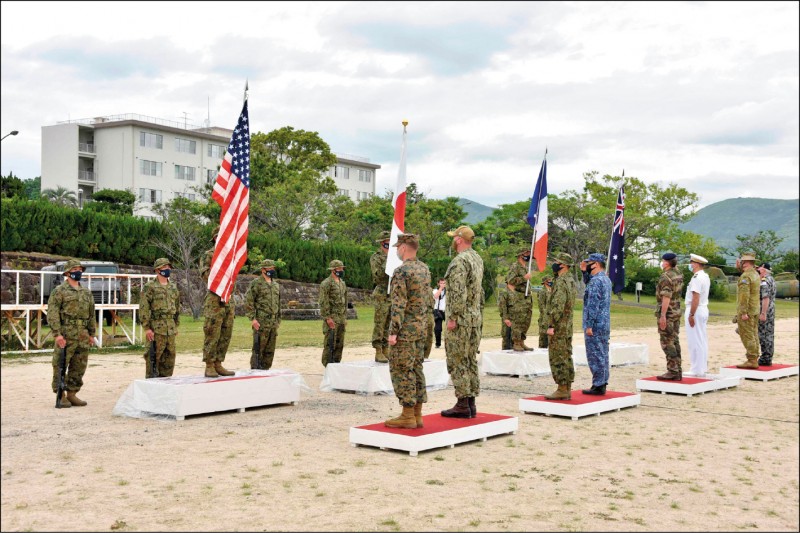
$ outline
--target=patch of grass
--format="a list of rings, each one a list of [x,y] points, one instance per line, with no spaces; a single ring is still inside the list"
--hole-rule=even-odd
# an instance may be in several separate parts
[[[671,508],[674,509],[680,509],[678,502],[673,501],[670,505]]]
[[[129,485],[129,482],[126,480],[119,480],[117,483],[118,486],[124,486]]]
[[[425,482],[428,485],[436,485],[443,486],[444,484],[444,482],[440,480],[434,479],[430,479]]]
[[[436,461],[443,461],[446,459],[441,455],[437,455],[432,458]]]
[[[284,465],[283,461],[273,461],[272,464],[273,467],[279,467]]]
[[[117,519],[110,527],[111,530],[117,530],[124,529],[128,527],[128,524],[123,520]]]
[[[473,527],[477,527],[481,524],[480,520],[471,520],[468,524],[469,526]]]
[[[347,471],[346,470],[339,468],[335,468],[337,469],[331,469],[326,472],[333,475],[340,475],[345,473]]]
[[[362,460],[357,460],[354,464],[354,466],[358,467],[362,467],[366,465],[366,462]]]

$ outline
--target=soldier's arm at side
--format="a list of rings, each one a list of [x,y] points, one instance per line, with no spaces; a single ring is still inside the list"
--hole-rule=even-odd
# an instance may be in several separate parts
[[[251,321],[255,319],[254,290],[254,286],[257,280],[253,280],[248,287],[245,296],[245,314]]]
[[[95,336],[97,329],[97,324],[95,312],[95,305],[93,296],[90,292],[89,299],[90,297],[90,316],[87,327],[87,330],[90,336],[91,337]],[[91,338],[89,343],[93,344],[93,340]]]
[[[61,291],[57,289],[52,292],[48,302],[48,308],[47,313],[48,323],[51,329],[52,334],[54,338],[62,336],[63,338],[61,320],[61,308],[62,304]]]
[[[407,299],[407,286],[403,275],[399,267],[393,273],[391,284],[391,298],[390,321],[389,335],[398,335],[401,331],[405,316],[405,311]]]
[[[144,286],[141,294],[139,311],[140,313],[140,320],[143,330],[146,331],[151,329],[150,318],[151,313],[150,308],[150,285],[149,283]]]
[[[466,269],[464,265],[460,260],[452,263],[446,275],[446,286],[448,287],[447,298],[447,307],[448,321],[458,322],[458,320],[466,314],[467,301],[466,286]]]
[[[180,291],[176,285],[175,290],[176,297],[175,306],[174,317],[174,321],[176,328],[180,326],[180,313],[181,309],[180,296]]]

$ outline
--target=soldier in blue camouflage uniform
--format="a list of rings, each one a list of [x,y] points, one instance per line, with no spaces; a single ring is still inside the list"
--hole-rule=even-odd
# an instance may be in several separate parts
[[[511,328],[509,325],[511,322],[511,310],[509,304],[509,292],[507,288],[504,288],[497,291],[497,301],[501,322],[501,350],[511,350],[513,345],[511,334]]]
[[[402,413],[397,417],[386,421],[385,426],[410,429],[423,427],[422,407],[427,401],[426,384],[423,369],[423,355],[428,326],[430,321],[432,293],[430,287],[431,278],[428,266],[416,258],[418,246],[418,236],[413,234],[400,234],[396,244],[398,257],[403,261],[402,265],[396,268],[391,279],[391,319],[388,342],[392,347],[389,358],[391,379],[395,393],[402,407]]]
[[[658,319],[658,330],[660,338],[660,343],[666,357],[667,373],[657,376],[658,380],[682,381],[681,354],[681,349],[679,341],[679,332],[681,315],[680,300],[683,284],[683,276],[676,270],[677,258],[675,253],[669,252],[662,255],[661,266],[663,270],[656,287],[657,304],[655,314]]]
[[[738,333],[746,351],[746,362],[737,364],[737,368],[750,369],[759,369],[758,361],[760,353],[757,318],[760,310],[760,294],[761,280],[755,269],[755,263],[756,259],[754,253],[744,253],[736,262],[736,266],[742,273],[737,285],[737,314],[735,319],[738,324]]]
[[[169,259],[165,258],[158,258],[155,262],[156,279],[149,282],[144,286],[140,301],[140,309],[141,323],[149,343],[155,343],[155,353],[157,377],[169,377],[173,375],[176,358],[176,351],[175,342],[180,321],[180,295],[176,284],[170,282],[171,266]],[[146,365],[145,377],[149,378],[152,374],[151,364],[149,355],[150,344],[144,354]]]
[[[321,359],[323,366],[327,366],[330,357],[336,363],[341,362],[346,328],[346,313],[347,307],[346,302],[347,288],[343,279],[344,275],[344,264],[338,260],[333,260],[328,264],[332,274],[320,283],[319,296],[320,315],[323,320],[322,328],[324,336],[324,345]],[[333,336],[334,349],[331,356],[331,336]]]
[[[530,249],[526,248],[519,251],[515,262],[510,268],[505,280],[508,292],[507,297],[510,310],[508,319],[504,319],[504,323],[512,329],[512,350],[517,351],[533,350],[524,343],[532,318],[533,296],[530,290],[525,294],[531,274],[528,270],[528,263],[530,259]]]
[[[448,291],[447,312],[447,332],[445,338],[445,344],[447,368],[453,383],[457,402],[453,408],[441,411],[443,417],[474,418],[477,413],[475,398],[480,392],[480,382],[476,356],[480,342],[480,332],[482,325],[483,290],[481,284],[483,273],[483,260],[471,247],[475,235],[472,229],[467,226],[461,226],[454,231],[448,232],[448,236],[453,237],[453,249],[458,253],[451,261],[444,277]]]
[[[251,320],[252,329],[258,332],[259,353],[254,355],[256,368],[269,371],[273,362],[278,330],[281,321],[280,286],[276,280],[277,273],[274,260],[266,259],[259,265],[260,276],[251,282],[245,296],[245,309],[247,317]]]
[[[375,350],[375,361],[384,363],[388,362],[387,356],[389,349],[387,340],[388,336],[390,303],[388,291],[389,276],[385,273],[391,233],[384,230],[376,241],[382,247],[370,257],[370,266],[374,288],[372,295],[374,300],[374,323],[372,339],[372,345]]]
[[[575,375],[574,364],[572,359],[573,313],[575,294],[575,282],[569,270],[573,266],[574,262],[571,256],[565,253],[554,253],[552,268],[555,275],[553,290],[548,302],[546,324],[549,338],[548,349],[549,362],[552,375],[558,389],[551,394],[543,396],[549,400],[571,400],[571,385],[574,381]]]
[[[582,393],[592,395],[606,395],[606,389],[610,374],[609,351],[610,329],[610,312],[612,284],[605,272],[606,257],[599,253],[591,253],[582,266],[592,275],[584,293],[582,324],[588,365],[592,373],[592,385],[590,389],[584,389]]]
[[[539,318],[538,321],[538,348],[547,348],[548,346],[549,337],[546,332],[547,328],[546,319],[548,302],[552,291],[553,279],[551,276],[545,276],[542,281],[542,290],[540,290],[537,297],[538,301]]]
[[[220,296],[208,289],[203,303],[204,331],[203,360],[206,364],[205,377],[233,376],[236,372],[225,369],[222,364],[225,359],[232,335],[235,309],[231,301],[223,302]],[[206,251],[201,266],[201,276],[207,288],[214,252],[213,248]],[[215,242],[219,229],[218,226],[212,238]]]
[[[761,312],[759,318],[759,323],[758,330],[761,352],[761,354],[758,362],[760,366],[772,366],[772,360],[774,352],[774,338],[775,304],[776,290],[774,278],[771,274],[770,263],[762,263],[757,270],[761,277],[760,293],[761,301]]]
[[[60,401],[60,407],[67,408],[74,406],[85,406],[88,404],[75,395],[83,387],[83,377],[87,369],[89,347],[94,345],[94,337],[97,328],[94,299],[91,291],[81,286],[79,282],[84,269],[79,260],[73,259],[67,261],[62,271],[66,281],[54,289],[49,297],[47,314],[48,322],[55,340],[55,346],[52,362],[53,372],[52,389],[55,394],[58,390],[60,350],[66,346],[66,369],[65,382],[67,393]]]

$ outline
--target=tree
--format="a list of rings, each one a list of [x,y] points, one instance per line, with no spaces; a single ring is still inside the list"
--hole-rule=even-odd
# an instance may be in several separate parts
[[[13,174],[11,171],[8,176],[0,176],[0,197],[9,198],[15,197],[26,198],[24,182]]]
[[[90,210],[112,214],[127,215],[133,215],[134,205],[137,198],[130,190],[103,189],[95,192],[92,196],[92,202],[86,203],[85,208]]]
[[[778,249],[784,238],[778,236],[774,230],[761,230],[756,233],[749,235],[737,235],[736,237],[738,244],[734,247],[735,255],[739,257],[746,252],[754,253],[758,262],[772,262],[780,256]]]
[[[259,132],[251,135],[251,182],[255,188],[267,187],[283,182],[297,174],[304,179],[318,179],[336,163],[337,158],[330,150],[329,145],[315,132],[308,132],[304,130],[296,130],[289,125],[266,134]]]
[[[78,203],[76,193],[62,186],[59,186],[54,189],[45,189],[41,191],[41,196],[54,204],[66,207],[77,207]]]
[[[42,177],[38,176],[32,179],[24,180],[23,181],[25,188],[26,195],[29,199],[33,200],[41,198],[41,178]]]
[[[772,270],[775,274],[783,272],[793,272],[797,275],[800,271],[800,262],[797,248],[784,252],[784,255],[772,265]]]

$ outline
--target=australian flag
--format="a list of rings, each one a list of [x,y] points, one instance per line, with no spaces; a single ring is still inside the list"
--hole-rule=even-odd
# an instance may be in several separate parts
[[[625,239],[624,205],[625,199],[624,186],[620,186],[616,207],[609,251],[608,270],[608,275],[612,283],[612,290],[615,294],[621,292],[625,285],[625,272],[624,261]]]

